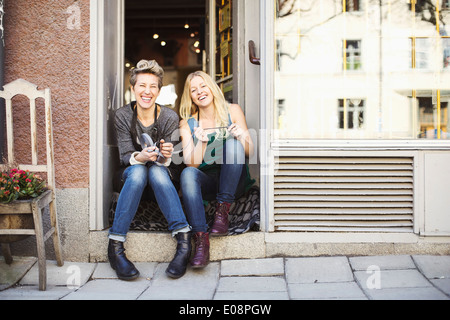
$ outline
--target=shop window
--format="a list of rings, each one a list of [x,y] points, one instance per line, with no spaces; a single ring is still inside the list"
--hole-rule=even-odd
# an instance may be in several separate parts
[[[338,109],[339,129],[362,129],[364,124],[364,116],[365,100],[361,99],[338,99]]]
[[[344,61],[344,70],[360,70],[362,66],[361,63],[361,41],[359,40],[344,40],[344,42],[346,57]]]
[[[388,6],[386,1],[342,1],[320,0],[310,2],[295,0],[274,0],[276,10],[274,26],[274,73],[273,128],[279,128],[277,139],[379,139],[396,140],[428,138],[441,139],[450,139],[446,132],[450,116],[447,111],[447,104],[450,99],[450,90],[447,85],[450,79],[450,15],[440,10],[443,5],[447,8],[450,1],[438,6],[435,1],[391,1]],[[431,97],[433,107],[419,107],[418,97]],[[346,12],[357,11],[362,14],[342,14],[342,7]],[[435,24],[438,16],[440,23]],[[433,111],[431,119],[429,111]]]

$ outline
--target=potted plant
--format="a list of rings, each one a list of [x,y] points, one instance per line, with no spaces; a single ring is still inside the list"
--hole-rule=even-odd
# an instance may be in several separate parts
[[[40,176],[27,170],[21,170],[14,168],[0,174],[0,210],[8,212],[8,208],[16,207],[17,208],[25,202],[29,202],[33,199],[38,197],[46,191],[46,183]],[[33,216],[28,214],[15,213],[16,210],[11,210],[11,214],[7,213],[0,213],[0,229],[33,229],[34,227]],[[0,243],[8,243],[18,241],[27,237],[28,236],[2,235],[0,238]]]

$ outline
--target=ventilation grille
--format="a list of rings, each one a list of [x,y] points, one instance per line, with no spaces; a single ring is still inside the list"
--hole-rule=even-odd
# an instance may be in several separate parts
[[[387,157],[304,157],[281,156],[275,163],[274,188],[274,223],[275,231],[310,231],[347,232],[413,232],[413,158]]]

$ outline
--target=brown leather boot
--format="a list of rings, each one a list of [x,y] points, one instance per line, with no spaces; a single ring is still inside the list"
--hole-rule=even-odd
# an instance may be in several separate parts
[[[211,236],[216,236],[227,235],[228,233],[228,229],[229,225],[228,216],[230,210],[231,204],[226,202],[221,203],[217,202],[216,207],[216,211],[213,225],[210,232]]]
[[[206,267],[209,263],[210,254],[209,253],[210,244],[209,239],[209,234],[204,232],[198,232],[193,235],[195,248],[194,250],[195,252],[193,259],[192,257],[191,264],[192,268],[201,268]]]

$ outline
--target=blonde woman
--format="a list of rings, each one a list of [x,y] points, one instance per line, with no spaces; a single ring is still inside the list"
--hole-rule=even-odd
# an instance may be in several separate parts
[[[228,216],[231,205],[235,199],[243,194],[250,179],[246,167],[245,158],[250,156],[253,151],[253,143],[248,131],[245,117],[239,105],[227,103],[220,89],[208,74],[198,71],[188,75],[185,85],[180,107],[181,122],[180,127],[183,149],[183,155],[186,166],[181,175],[181,187],[186,216],[194,234],[195,252],[190,265],[195,268],[205,267],[209,262],[209,235],[227,235],[229,225]],[[209,233],[204,209],[203,200],[217,200],[216,211],[213,224]]]

